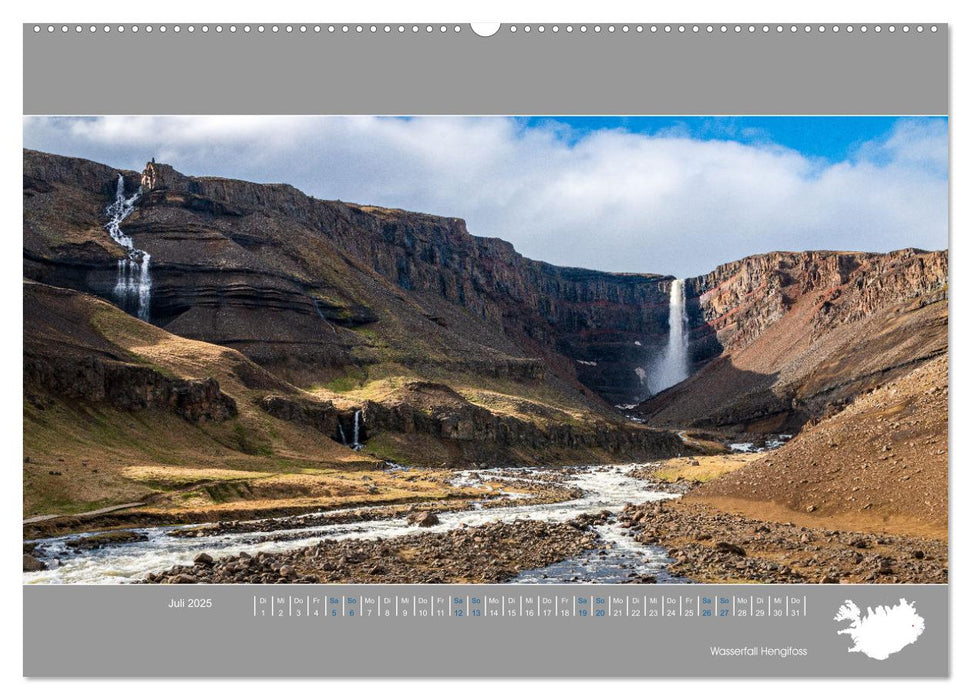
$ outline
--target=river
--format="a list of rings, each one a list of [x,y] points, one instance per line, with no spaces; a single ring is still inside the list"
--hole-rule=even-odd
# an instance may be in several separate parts
[[[338,524],[314,524],[293,528],[293,520],[280,519],[281,528],[256,532],[226,533],[190,538],[170,536],[171,530],[194,525],[130,529],[147,536],[148,540],[110,545],[96,550],[80,550],[68,545],[68,541],[96,533],[80,533],[31,541],[37,545],[35,555],[50,568],[43,571],[24,574],[24,583],[74,583],[97,584],[128,583],[173,566],[191,564],[195,556],[203,551],[216,558],[245,552],[277,552],[315,544],[320,540],[391,538],[420,531],[401,518]],[[626,504],[662,500],[677,497],[643,480],[630,477],[629,472],[640,465],[595,465],[567,470],[560,483],[582,490],[582,497],[560,503],[536,504],[520,494],[504,493],[509,506],[482,508],[475,502],[467,510],[439,513],[440,524],[419,530],[423,532],[442,532],[465,525],[471,527],[497,521],[536,519],[563,522],[585,513],[620,512]],[[604,544],[579,556],[541,569],[522,571],[513,582],[574,583],[614,583],[626,581],[631,574],[654,576],[660,581],[675,581],[665,573],[668,559],[663,548],[636,543],[616,521],[594,526]],[[540,478],[564,472],[555,468],[500,468],[457,471],[452,482],[459,486],[485,480],[494,481]]]

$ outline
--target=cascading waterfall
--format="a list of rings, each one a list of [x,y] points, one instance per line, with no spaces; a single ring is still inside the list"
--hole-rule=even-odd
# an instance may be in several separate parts
[[[117,184],[115,201],[106,208],[105,213],[110,218],[105,227],[112,239],[126,250],[126,256],[118,261],[117,280],[113,293],[120,306],[145,321],[149,321],[151,294],[150,255],[146,252],[135,248],[133,240],[121,231],[121,224],[134,210],[136,201],[142,193],[141,187],[130,197],[126,197],[124,176],[119,174]]]
[[[343,426],[338,418],[338,431],[340,438],[342,444],[356,451],[362,449],[363,445],[360,440],[361,410],[355,410],[353,418],[353,441],[349,443],[346,436]]]
[[[688,319],[685,306],[684,279],[675,279],[671,285],[669,307],[669,329],[668,342],[663,355],[651,374],[651,389],[654,394],[684,380],[689,374],[688,349]]]
[[[360,442],[359,438],[360,436],[360,421],[361,411],[357,409],[354,414],[353,444],[351,449],[358,450],[364,446]]]

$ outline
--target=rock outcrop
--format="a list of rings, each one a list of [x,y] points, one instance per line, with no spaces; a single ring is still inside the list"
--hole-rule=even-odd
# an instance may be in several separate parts
[[[365,401],[355,407],[337,407],[334,402],[280,395],[267,395],[260,404],[265,411],[275,417],[310,427],[335,440],[346,442],[351,438],[356,413],[360,412],[359,434],[362,441],[382,432],[406,436],[414,435],[431,437],[455,448],[458,463],[529,463],[544,455],[558,452],[579,454],[600,451],[633,459],[681,455],[692,451],[675,434],[638,425],[620,424],[604,421],[580,424],[563,421],[531,421],[494,412],[470,402],[445,385],[415,380],[380,401]]]
[[[682,384],[646,401],[637,411],[650,422],[658,425],[722,427],[749,432],[795,432],[806,422],[835,412],[859,395],[947,352],[947,252],[908,249],[882,254],[816,251],[759,255],[724,265],[707,275],[686,281],[688,307],[693,318],[692,345],[701,355],[719,355]]]
[[[238,415],[235,400],[221,392],[217,381],[211,378],[199,380],[172,379],[151,368],[120,362],[103,361],[93,358],[75,360],[27,355],[24,362],[24,380],[29,386],[46,390],[65,398],[80,399],[96,404],[102,403],[127,411],[153,409],[170,411],[191,422],[211,421],[217,423]]]
[[[163,164],[150,163],[142,175],[125,172],[126,191],[144,190],[132,215],[124,222],[125,233],[152,256],[151,320],[176,334],[229,346],[301,384],[313,383],[348,366],[382,363],[390,353],[397,362],[522,379],[542,377],[546,366],[568,383],[580,382],[613,403],[628,403],[647,394],[635,370],[647,365],[666,340],[669,276],[614,274],[554,266],[524,258],[503,240],[471,236],[460,219],[314,199],[287,185],[264,185],[218,178],[189,178]],[[103,209],[113,196],[118,171],[87,161],[25,151],[25,274],[32,279],[89,292],[111,300],[118,251],[102,230]],[[382,349],[354,330],[373,324],[389,327]]]
[[[23,379],[27,399],[43,404],[38,394],[53,395],[62,400],[78,400],[90,404],[108,406],[125,411],[158,410],[171,412],[190,422],[221,422],[237,416],[236,400],[221,391],[218,381],[212,377],[196,378],[177,377],[137,360],[109,342],[88,323],[86,303],[75,293],[38,284],[24,284],[24,317],[30,321],[25,324],[24,340]]]
[[[177,335],[234,348],[289,383],[309,388],[351,375],[363,377],[395,367],[421,377],[486,377],[528,386],[551,386],[606,416],[605,404],[627,404],[649,397],[647,373],[667,342],[670,277],[650,274],[616,274],[553,266],[524,258],[506,241],[470,235],[461,219],[315,199],[290,186],[181,175],[169,165],[150,163],[142,174],[125,172],[126,191],[143,190],[134,212],[124,223],[125,233],[152,256],[151,321]],[[638,412],[659,425],[739,426],[753,430],[794,428],[885,379],[898,368],[945,352],[947,253],[904,250],[886,254],[819,251],[757,255],[730,263],[685,283],[693,377],[647,402]],[[112,198],[118,172],[88,161],[24,151],[24,265],[27,278],[111,298],[119,252],[103,230],[103,208]]]

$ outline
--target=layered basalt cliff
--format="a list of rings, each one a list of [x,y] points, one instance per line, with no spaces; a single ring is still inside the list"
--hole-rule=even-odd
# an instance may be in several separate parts
[[[318,368],[340,369],[383,361],[382,352],[353,330],[392,319],[399,327],[394,359],[405,364],[444,365],[450,371],[472,371],[523,380],[541,378],[544,365],[569,382],[578,380],[615,404],[647,395],[636,370],[648,365],[667,337],[668,276],[614,274],[554,266],[521,257],[506,241],[471,236],[460,219],[317,200],[287,185],[264,185],[224,179],[185,177],[166,165],[151,163],[142,174],[124,172],[126,193],[144,190],[123,229],[152,259],[151,322],[181,335],[235,347],[263,365],[289,372],[288,378],[306,384],[320,378]],[[25,151],[25,274],[34,279],[111,298],[118,252],[103,231],[103,209],[112,198],[118,171],[85,161]]]
[[[721,348],[721,355],[683,383],[645,402],[637,411],[649,421],[661,425],[724,427],[748,431],[792,432],[847,405],[857,394],[874,388],[947,351],[947,252],[909,249],[884,254],[820,251],[798,253],[782,252],[753,256],[722,266],[707,275],[686,281],[690,306],[701,323],[694,328],[693,342],[696,348]]]
[[[447,386],[430,382],[417,381],[408,383],[381,401],[364,401],[359,406],[339,407],[333,402],[283,395],[266,395],[260,407],[275,417],[310,427],[335,440],[347,442],[356,423],[361,442],[384,432],[405,436],[415,435],[432,437],[453,448],[457,461],[463,463],[515,464],[530,463],[538,456],[555,454],[559,451],[575,456],[597,452],[620,455],[632,460],[682,455],[691,451],[675,434],[636,425],[624,425],[603,421],[580,424],[551,420],[530,421],[514,416],[499,414],[472,403]],[[419,456],[412,461],[422,464]]]
[[[102,405],[125,411],[156,410],[170,412],[192,423],[225,421],[238,415],[236,401],[221,391],[218,381],[212,377],[196,378],[175,377],[143,362],[109,342],[95,329],[87,325],[85,302],[72,292],[39,284],[27,284],[24,295],[24,315],[26,320],[24,338],[23,377],[26,400],[43,410],[46,396],[98,406]]]
[[[473,376],[517,383],[525,390],[552,385],[579,404],[604,413],[604,403],[627,404],[648,397],[649,371],[667,343],[670,276],[617,274],[558,267],[524,258],[503,240],[470,236],[462,219],[314,199],[287,185],[263,185],[219,178],[184,176],[167,165],[150,163],[143,173],[124,172],[124,191],[141,193],[123,228],[152,257],[151,322],[173,333],[237,349],[284,380],[307,388],[351,376],[363,378],[398,371],[432,379]],[[745,258],[684,282],[692,378],[648,401],[639,411],[649,420],[665,425],[742,425],[748,429],[795,426],[826,411],[900,367],[945,351],[947,253],[906,250],[887,254],[817,251],[772,253]],[[120,251],[104,232],[104,208],[112,199],[118,172],[83,160],[24,151],[24,204],[25,276],[111,298]]]
[[[718,346],[728,352],[739,350],[757,338],[770,326],[779,320],[805,295],[819,295],[819,306],[811,321],[817,331],[867,317],[882,307],[928,294],[943,294],[947,281],[947,251],[930,252],[908,249],[887,254],[824,251],[780,252],[752,256],[720,266],[706,275],[688,280],[686,284],[703,325],[696,338],[698,344],[708,343],[704,333],[713,335]]]

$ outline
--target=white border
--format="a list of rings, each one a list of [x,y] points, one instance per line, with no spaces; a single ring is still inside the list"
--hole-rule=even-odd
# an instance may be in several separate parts
[[[951,24],[951,179],[952,205],[951,270],[951,355],[960,360],[951,363],[951,396],[969,396],[968,370],[963,362],[968,344],[968,283],[962,283],[964,248],[962,222],[971,219],[968,200],[953,194],[967,190],[965,174],[971,163],[971,140],[964,137],[959,117],[970,112],[968,98],[967,57],[971,51],[960,3],[943,0],[885,0],[878,4],[823,0],[784,3],[766,0],[672,2],[667,4],[615,0],[526,2],[522,0],[409,0],[370,0],[366,3],[340,0],[330,2],[238,0],[232,4],[179,0],[160,2],[116,2],[49,0],[43,4],[7,2],[4,7],[3,39],[4,151],[1,159],[4,230],[0,297],[7,301],[3,318],[8,336],[17,339],[2,346],[4,397],[21,396],[21,232],[20,134],[22,130],[22,23],[74,20],[124,22],[212,22],[238,18],[253,21],[403,22],[416,20],[457,23],[473,21],[540,22],[677,22],[750,21],[798,23],[811,19],[827,23],[946,22]],[[391,695],[397,700],[443,698],[494,699],[494,695],[571,698],[709,694],[718,700],[782,694],[788,699],[837,692],[836,697],[878,694],[883,698],[909,698],[929,690],[936,697],[958,697],[958,681],[971,677],[967,628],[971,622],[968,605],[962,603],[968,566],[952,544],[952,617],[951,682],[905,681],[826,682],[746,681],[535,681],[463,682],[333,681],[322,687],[315,681],[178,681],[174,684],[133,681],[42,682],[21,680],[22,656],[20,571],[11,567],[20,559],[21,472],[18,459],[7,458],[2,471],[5,523],[2,528],[6,568],[4,641],[2,654],[5,685],[15,694],[33,698],[78,698],[129,695],[141,698],[195,697],[196,693],[232,693],[235,698],[260,698],[276,692],[317,695]],[[962,513],[966,493],[967,431],[954,430],[951,448],[951,542],[965,543],[968,535],[968,517]],[[5,444],[18,446],[22,438],[22,409],[19,400],[8,398],[2,408]],[[951,406],[952,426],[968,425],[971,412],[956,399]],[[132,630],[132,643],[137,644],[138,631]]]

